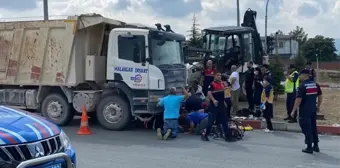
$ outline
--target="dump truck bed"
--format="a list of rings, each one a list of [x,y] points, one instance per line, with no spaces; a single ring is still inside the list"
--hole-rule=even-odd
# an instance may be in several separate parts
[[[0,23],[0,84],[7,85],[56,85],[73,86],[85,81],[84,75],[85,69],[84,67],[86,55],[93,55],[100,56],[104,34],[104,24],[116,25],[120,25],[124,23],[118,21],[105,18],[99,15],[84,16],[79,16],[69,17],[65,20],[35,21],[3,22]]]

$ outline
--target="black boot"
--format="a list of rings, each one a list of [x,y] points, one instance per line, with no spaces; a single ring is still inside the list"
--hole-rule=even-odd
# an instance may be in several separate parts
[[[287,122],[290,123],[297,123],[297,119],[292,118]]]
[[[307,145],[307,148],[303,149],[302,148],[302,152],[310,154],[313,154],[313,150],[312,145]]]
[[[283,119],[286,121],[287,120],[291,120],[293,118],[289,116]]]
[[[313,147],[313,151],[316,152],[320,152],[320,151],[319,147],[317,143],[315,143]]]

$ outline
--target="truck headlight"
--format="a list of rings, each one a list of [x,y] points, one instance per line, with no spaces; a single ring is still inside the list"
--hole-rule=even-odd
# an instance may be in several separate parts
[[[61,131],[60,136],[61,144],[63,145],[64,149],[65,149],[69,148],[70,144],[70,139],[69,138],[64,131]]]

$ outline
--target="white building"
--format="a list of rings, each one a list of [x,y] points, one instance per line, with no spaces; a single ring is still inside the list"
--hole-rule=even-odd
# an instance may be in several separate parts
[[[289,58],[293,58],[296,56],[297,56],[299,49],[298,42],[291,37],[293,36],[287,35],[278,35],[278,54],[280,57]],[[265,45],[265,37],[261,37],[261,40],[264,47]],[[275,54],[276,48],[275,48],[271,54]]]

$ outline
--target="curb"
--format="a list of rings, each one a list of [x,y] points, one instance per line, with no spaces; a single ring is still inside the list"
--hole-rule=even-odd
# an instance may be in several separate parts
[[[319,84],[320,87],[325,88],[338,88],[339,90],[340,86],[340,85],[333,85],[323,84]]]
[[[301,132],[301,129],[298,123],[292,123],[292,124],[280,121],[272,121],[274,130],[284,131],[295,132]],[[319,134],[325,134],[336,135],[340,135],[340,127],[337,127],[325,125],[318,125],[317,128]],[[257,120],[241,120],[243,121],[239,121],[243,124],[243,126],[249,125],[255,129],[261,129],[266,128],[266,122],[261,121]]]

